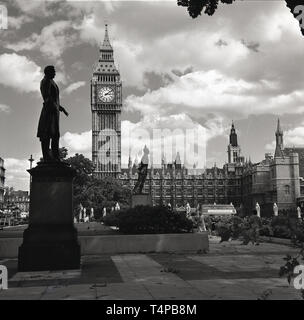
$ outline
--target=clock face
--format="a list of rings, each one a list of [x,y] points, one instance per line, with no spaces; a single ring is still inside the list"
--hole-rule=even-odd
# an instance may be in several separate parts
[[[103,102],[111,102],[114,98],[114,92],[113,88],[109,87],[101,87],[103,88],[99,89],[98,94],[99,99]]]

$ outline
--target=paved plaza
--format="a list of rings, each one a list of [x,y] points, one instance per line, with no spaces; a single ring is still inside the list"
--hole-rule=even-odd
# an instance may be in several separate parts
[[[287,253],[292,254],[299,251],[286,245],[262,243],[258,246],[250,245],[244,246],[238,241],[225,242],[220,244],[218,238],[211,238],[210,243],[210,253],[182,254],[139,254],[83,256],[81,270],[73,270],[45,272],[17,272],[17,259],[2,259],[0,263],[7,266],[9,274],[9,289],[0,291],[0,300],[27,299],[31,300],[66,299],[96,299],[107,300],[111,299],[128,300],[164,299],[211,300],[234,299],[251,299],[256,300],[267,296],[267,299],[301,299],[300,292],[287,283],[286,278],[279,278],[278,273],[280,266],[284,264],[283,258]]]

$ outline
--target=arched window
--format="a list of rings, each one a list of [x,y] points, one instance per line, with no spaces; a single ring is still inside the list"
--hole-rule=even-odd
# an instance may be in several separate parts
[[[290,194],[290,186],[289,185],[285,185],[285,194]]]

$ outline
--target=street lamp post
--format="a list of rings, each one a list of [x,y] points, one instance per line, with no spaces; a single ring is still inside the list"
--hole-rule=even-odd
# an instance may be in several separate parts
[[[28,160],[30,163],[30,169],[32,169],[32,164],[34,160],[32,156],[32,153],[30,157]],[[30,174],[30,186],[29,195],[31,192],[31,187],[32,181],[32,177]]]

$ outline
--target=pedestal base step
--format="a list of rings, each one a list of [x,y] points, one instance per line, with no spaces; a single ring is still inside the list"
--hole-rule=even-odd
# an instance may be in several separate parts
[[[19,247],[18,264],[18,271],[31,271],[54,270],[80,269],[80,247],[78,243],[45,243],[43,244],[24,244]]]

